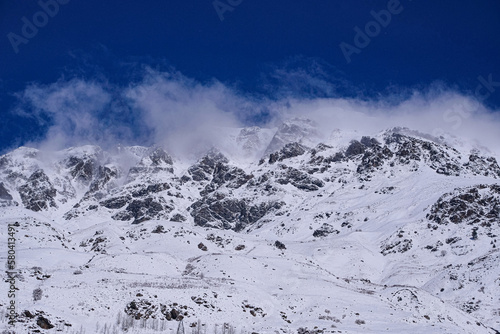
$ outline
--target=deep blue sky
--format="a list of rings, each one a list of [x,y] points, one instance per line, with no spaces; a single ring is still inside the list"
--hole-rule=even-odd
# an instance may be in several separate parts
[[[400,14],[393,14],[390,23],[371,39],[370,44],[351,57],[351,63],[347,62],[339,46],[342,41],[354,45],[355,25],[363,29],[367,23],[374,20],[369,11],[387,9],[388,1],[278,0],[244,0],[231,11],[224,12],[222,22],[211,0],[150,1],[114,0],[65,0],[68,4],[60,5],[59,12],[25,44],[19,44],[17,54],[8,38],[10,32],[22,36],[23,16],[33,23],[33,16],[42,9],[37,1],[1,0],[0,5],[0,150],[43,135],[45,130],[37,122],[11,114],[11,110],[16,104],[15,92],[21,92],[30,82],[48,84],[63,78],[89,78],[102,77],[121,86],[133,79],[138,68],[145,64],[164,70],[174,68],[187,76],[203,82],[215,78],[246,93],[270,94],[269,73],[278,68],[312,70],[314,64],[320,64],[328,78],[346,83],[357,92],[370,96],[385,94],[393,88],[425,88],[437,81],[465,93],[473,93],[479,83],[478,76],[492,75],[493,81],[500,82],[500,2],[496,0],[442,0],[438,1],[400,0]],[[500,105],[500,86],[484,102],[497,110]],[[340,88],[334,95],[340,96],[352,94],[352,90]],[[221,0],[220,2],[238,4],[237,0]]]

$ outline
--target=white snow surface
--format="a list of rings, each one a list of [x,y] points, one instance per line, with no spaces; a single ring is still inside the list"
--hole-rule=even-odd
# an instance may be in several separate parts
[[[423,160],[392,166],[385,164],[371,173],[368,181],[355,169],[362,157],[333,163],[325,171],[308,173],[313,155],[311,151],[320,141],[329,146],[317,152],[316,156],[332,156],[363,135],[353,131],[334,130],[328,138],[318,138],[310,122],[295,120],[278,129],[227,129],[228,139],[217,148],[228,157],[228,165],[241,168],[255,180],[266,174],[276,178],[284,167],[300,170],[324,183],[318,190],[304,191],[291,184],[272,183],[276,190],[270,193],[257,186],[221,187],[218,192],[237,199],[246,199],[252,203],[283,201],[285,205],[269,212],[257,221],[238,231],[196,225],[190,206],[200,198],[200,192],[210,181],[180,181],[194,163],[174,156],[172,166],[162,161],[159,172],[152,173],[151,148],[125,146],[109,152],[95,146],[76,147],[53,153],[22,147],[0,158],[0,181],[14,198],[0,203],[0,262],[7,263],[8,224],[19,223],[16,234],[16,305],[19,315],[26,310],[37,315],[33,320],[21,315],[15,327],[8,326],[6,318],[8,283],[0,284],[1,329],[22,333],[42,332],[85,333],[139,333],[176,332],[180,322],[167,319],[159,310],[161,305],[187,313],[182,321],[187,334],[200,321],[207,333],[223,332],[222,325],[227,323],[244,333],[296,333],[299,328],[326,333],[492,333],[500,331],[500,253],[496,245],[500,235],[500,219],[491,227],[494,237],[489,237],[481,226],[477,238],[472,238],[470,225],[450,224],[433,230],[427,217],[431,208],[443,195],[456,189],[480,185],[499,185],[499,177],[463,171],[459,176],[439,174]],[[131,220],[113,220],[114,210],[98,207],[103,200],[93,196],[84,201],[90,183],[72,176],[66,160],[73,156],[92,159],[111,170],[116,167],[117,176],[101,190],[104,199],[123,194],[134,187],[169,182],[172,187],[157,193],[173,210],[163,216],[133,224]],[[18,190],[37,169],[42,169],[57,191],[55,206],[36,212],[25,208]],[[274,163],[268,163],[269,154],[294,141],[307,148],[306,153]],[[148,320],[133,320],[124,313],[132,301],[142,306],[144,301],[157,308]],[[450,144],[449,155],[461,163],[466,161],[474,145],[469,143]],[[383,254],[385,247],[403,240],[412,240],[410,249]],[[457,236],[462,236],[461,250],[443,241],[436,251],[426,247]],[[52,322],[54,329],[42,329],[35,323],[40,313]],[[410,137],[445,146],[432,138],[406,132]],[[313,232],[326,226],[337,232],[315,237]],[[300,122],[305,123],[295,139],[291,129]],[[374,137],[380,142],[391,131],[382,131]],[[34,289],[42,289],[41,299],[33,300]],[[185,216],[186,221],[170,221],[174,214]],[[144,174],[131,174],[131,167],[141,167]],[[66,214],[73,209],[80,213],[69,219]],[[283,243],[287,249],[276,248],[275,241]],[[123,330],[125,318],[130,322],[128,331]],[[7,276],[5,269],[0,275],[5,283]],[[160,233],[152,233],[159,226],[164,227]],[[486,156],[489,152],[476,150]]]

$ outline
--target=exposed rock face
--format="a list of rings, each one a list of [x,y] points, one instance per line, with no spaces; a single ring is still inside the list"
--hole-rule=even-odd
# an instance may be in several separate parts
[[[361,182],[368,182],[376,174],[391,176],[395,171],[410,172],[428,168],[446,176],[469,175],[481,175],[495,178],[500,177],[500,168],[494,158],[481,156],[479,152],[472,152],[467,162],[463,163],[458,151],[432,139],[421,136],[413,137],[406,131],[395,129],[383,133],[375,138],[364,136],[343,146],[320,144],[310,150],[304,143],[309,138],[317,136],[316,124],[308,120],[296,119],[282,124],[267,148],[279,148],[261,160],[260,165],[240,166],[232,165],[229,159],[216,149],[211,150],[180,177],[174,171],[172,158],[160,147],[151,148],[133,147],[122,150],[132,161],[122,164],[110,154],[95,147],[71,148],[57,165],[61,174],[49,173],[51,179],[41,170],[36,170],[36,151],[25,149],[14,157],[8,156],[1,157],[1,171],[4,183],[0,185],[0,200],[12,201],[12,189],[18,189],[24,205],[31,210],[45,210],[72,201],[76,201],[72,209],[64,214],[65,219],[73,219],[100,210],[113,219],[138,223],[153,219],[166,219],[179,222],[191,219],[198,225],[238,230],[242,230],[262,219],[258,226],[272,219],[275,213],[281,215],[289,211],[292,204],[282,202],[282,197],[323,196],[325,190],[334,182],[343,186],[355,179]],[[257,151],[255,145],[271,132],[262,133],[258,128],[248,128],[240,131],[237,140],[240,145],[249,144],[253,153]],[[323,237],[333,233],[339,233],[340,227],[326,223],[321,227],[317,226],[312,230],[315,237]],[[21,165],[19,158],[23,153],[30,161],[31,175],[14,168]],[[83,189],[85,195],[77,200]]]
[[[171,165],[173,165],[173,161],[171,157],[167,154],[167,152],[161,148],[155,148],[151,153],[149,156],[150,161],[151,159],[151,164],[154,166],[160,166],[164,164]]]
[[[411,239],[405,238],[400,234],[397,234],[393,236],[388,240],[383,243],[381,253],[384,255],[400,253],[404,253],[408,251],[412,248],[412,244],[413,242]]]
[[[189,174],[194,181],[206,181],[210,180],[217,166],[223,165],[228,163],[229,161],[223,154],[216,150],[212,150],[197,163],[189,168],[188,171]]]
[[[202,192],[200,192],[201,195],[205,195],[216,190],[224,185],[228,188],[235,189],[239,188],[253,178],[253,175],[247,175],[244,170],[236,167],[231,167],[225,164],[219,162],[215,165],[212,173],[212,177],[211,181]]]
[[[439,199],[437,203],[433,205],[427,217],[430,221],[440,225],[455,224],[460,224],[481,227],[489,231],[493,228],[500,228],[500,185],[479,185],[473,187],[457,189],[452,193],[446,194]]]
[[[475,175],[481,175],[489,177],[500,178],[500,168],[495,158],[493,157],[483,157],[476,154],[470,154],[468,162],[464,164],[464,167]]]
[[[57,192],[47,176],[42,170],[38,170],[31,175],[27,181],[27,183],[18,189],[20,195],[23,203],[26,208],[35,211],[47,210],[50,207],[57,207],[55,199]]]
[[[280,184],[285,185],[290,183],[297,188],[306,191],[315,191],[324,186],[324,183],[320,180],[314,177],[310,176],[306,173],[300,171],[300,170],[290,167],[283,166],[284,172],[275,181]]]
[[[50,329],[54,328],[54,324],[53,326],[50,321],[46,318],[42,316],[39,316],[37,320],[37,324],[40,328],[45,329]]]
[[[428,139],[416,138],[401,133],[395,130],[387,131],[383,136],[383,145],[376,138],[362,137],[360,141],[353,140],[345,150],[337,152],[331,155],[325,155],[321,152],[328,151],[331,147],[321,144],[312,150],[310,164],[324,167],[316,169],[322,172],[336,163],[340,163],[344,161],[352,161],[358,163],[357,173],[368,175],[385,166],[392,168],[397,165],[406,166],[411,171],[417,171],[425,165],[433,169],[436,173],[448,176],[457,176],[465,174],[480,175],[496,178],[500,177],[500,168],[495,158],[491,157],[484,157],[474,153],[469,156],[469,162],[461,163],[461,155],[457,150],[443,144],[439,144]]]
[[[280,208],[283,204],[278,202],[263,202],[259,204],[249,204],[249,201],[244,199],[236,199],[226,198],[225,194],[216,193],[196,202],[191,207],[191,214],[196,225],[213,227],[225,229],[232,229],[236,231],[240,231],[246,227],[256,222],[271,210]]]
[[[351,142],[349,146],[346,150],[345,152],[345,156],[349,158],[350,157],[363,154],[365,152],[366,148],[366,146],[356,140],[355,140]]]
[[[113,219],[125,221],[133,219],[133,224],[137,224],[147,220],[156,219],[166,218],[166,214],[167,214],[173,210],[173,208],[167,205],[165,200],[161,197],[156,198],[150,197],[140,200],[136,199],[128,204],[124,211],[119,212],[112,217]]]
[[[402,164],[409,164],[415,161],[423,161],[426,163],[439,174],[450,175],[456,176],[460,175],[461,166],[458,160],[459,156],[459,152],[452,148],[436,144],[432,142],[410,137],[396,133],[391,133],[385,136],[386,145],[394,152],[397,161]]]
[[[194,310],[186,305],[180,305],[177,303],[172,303],[167,305],[160,303],[154,303],[147,299],[140,299],[138,300],[134,300],[126,305],[125,310],[124,310],[126,314],[132,317],[136,320],[147,319],[158,319],[170,321],[182,321],[185,316],[188,316]]]
[[[139,179],[145,175],[150,175],[152,176],[163,172],[166,173],[173,173],[173,161],[171,157],[161,148],[154,148],[147,157],[142,158],[140,162],[136,166],[129,168],[128,181],[130,182]]]
[[[377,143],[369,142],[370,146],[366,150],[363,155],[361,162],[357,168],[357,173],[373,173],[377,169],[381,167],[395,155],[388,147],[382,147]]]
[[[278,249],[283,250],[287,249],[286,248],[285,244],[284,244],[281,242],[277,240],[276,242],[275,240],[274,246]]]
[[[112,180],[117,178],[119,173],[117,168],[115,167],[109,166],[111,167],[105,166],[99,166],[98,169],[96,177],[90,185],[88,193],[94,193],[101,190],[104,190],[106,185],[108,185]]]
[[[330,234],[339,234],[340,232],[340,231],[334,228],[330,224],[324,223],[321,227],[313,232],[313,237],[324,237],[329,235]]]
[[[29,277],[23,282],[37,288],[41,279],[55,287],[67,288],[67,280],[89,282],[88,278],[113,276],[111,281],[102,278],[89,290],[86,284],[71,284],[79,303],[67,304],[86,315],[92,307],[100,311],[118,304],[132,318],[152,321],[191,319],[213,315],[231,305],[229,312],[241,313],[238,306],[242,300],[246,320],[266,315],[265,326],[275,320],[288,321],[293,305],[293,324],[302,326],[313,311],[319,328],[334,325],[349,328],[379,320],[347,311],[345,320],[321,306],[341,295],[339,310],[351,307],[350,300],[368,298],[386,315],[388,309],[402,325],[410,318],[412,324],[408,331],[435,326],[437,332],[455,332],[449,328],[475,333],[480,325],[465,326],[466,322],[485,319],[493,327],[497,321],[499,286],[500,186],[498,180],[500,170],[495,159],[479,152],[459,152],[430,138],[389,131],[373,137],[363,137],[351,132],[314,147],[299,141],[284,143],[293,136],[282,138],[283,147],[265,156],[247,159],[227,148],[227,157],[214,149],[197,161],[174,161],[162,148],[126,147],[118,153],[103,153],[101,158],[94,158],[95,147],[77,148],[53,155],[59,160],[53,164],[22,151],[0,158],[0,217],[4,222],[19,216],[19,231],[24,247],[33,249],[62,247],[82,252],[82,258],[66,257],[73,262],[62,272],[55,263],[44,269],[53,276],[38,274]],[[305,294],[299,298],[275,298],[277,311],[251,306],[254,298],[262,299],[283,288],[283,294],[298,293],[305,287]],[[107,305],[100,296],[110,283],[144,298],[134,300],[121,294]],[[19,198],[31,210],[48,210],[35,215],[6,203]],[[254,130],[243,133],[246,140],[258,142],[262,137]],[[307,289],[313,281],[326,296],[311,295]],[[28,313],[23,320],[30,318],[34,329],[42,330],[36,323],[39,313]],[[204,295],[186,299],[186,288]],[[62,327],[55,316],[44,314],[57,328]],[[282,269],[286,282],[271,280]],[[54,302],[50,288],[43,303]],[[262,153],[267,145],[259,149],[250,144],[251,152]],[[164,268],[168,276],[166,281],[157,268]],[[88,290],[93,293],[92,301],[84,295]],[[240,266],[242,258],[249,269]],[[323,297],[324,303],[313,299]]]
[[[0,200],[2,200],[11,201],[13,198],[5,187],[3,183],[0,183]]]
[[[66,167],[69,168],[70,174],[73,178],[83,183],[88,184],[92,181],[95,172],[97,167],[96,165],[96,161],[90,157],[86,156],[81,158],[73,156],[68,159],[66,163]]]
[[[124,207],[131,200],[131,196],[126,195],[128,196],[123,196],[111,198],[100,203],[103,206],[109,209],[118,209]]]
[[[479,185],[455,189],[454,191],[443,195],[432,206],[426,216],[427,222],[423,221],[409,224],[406,231],[400,230],[382,243],[382,254],[387,255],[393,253],[404,253],[412,249],[415,244],[415,238],[420,244],[420,248],[432,253],[440,251],[443,257],[450,251],[455,256],[463,256],[472,252],[479,245],[486,248],[490,247],[495,252],[497,238],[500,230],[500,185]],[[426,228],[425,238],[419,237],[417,230],[425,226]],[[408,230],[414,230],[413,234],[408,232]]]
[[[294,142],[295,143],[290,143],[285,145],[282,149],[277,152],[270,154],[268,163],[269,162],[271,164],[285,160],[294,157],[299,156],[305,153],[306,152],[306,148],[302,145],[298,143]]]

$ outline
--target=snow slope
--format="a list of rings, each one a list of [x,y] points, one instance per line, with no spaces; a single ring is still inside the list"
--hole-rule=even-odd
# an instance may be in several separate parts
[[[94,146],[75,147],[59,152],[45,152],[23,147],[0,157],[0,261],[7,262],[7,224],[18,223],[16,235],[18,324],[12,329],[5,318],[8,284],[0,285],[1,327],[23,333],[60,331],[64,333],[150,333],[176,331],[181,322],[187,332],[230,332],[229,326],[248,333],[493,333],[500,331],[500,276],[498,242],[500,230],[500,169],[494,157],[468,143],[457,145],[406,129],[389,129],[371,137],[349,131],[334,130],[328,138],[319,136],[312,121],[294,119],[275,129],[252,128],[228,130],[228,139],[193,161],[171,156],[160,147],[120,147],[109,152]],[[48,321],[54,328],[44,330]]]

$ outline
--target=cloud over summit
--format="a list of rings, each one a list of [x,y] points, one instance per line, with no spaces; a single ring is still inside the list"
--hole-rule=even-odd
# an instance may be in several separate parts
[[[87,144],[96,144],[105,147],[115,146],[119,143],[127,145],[162,145],[174,153],[197,150],[201,147],[216,146],[226,134],[221,129],[256,125],[274,127],[284,120],[293,117],[303,117],[315,120],[326,135],[336,128],[355,130],[362,134],[373,134],[379,131],[396,126],[403,126],[437,136],[447,133],[468,140],[474,140],[498,153],[500,138],[500,112],[489,109],[472,96],[468,96],[447,88],[433,87],[423,91],[415,90],[375,97],[325,97],[325,93],[333,89],[323,76],[319,79],[296,72],[286,73],[282,71],[275,75],[274,90],[281,84],[291,87],[285,95],[267,97],[245,94],[216,80],[203,83],[187,77],[178,72],[162,72],[147,68],[140,80],[124,85],[112,84],[103,80],[63,79],[48,85],[32,84],[17,94],[18,104],[15,113],[34,118],[47,129],[44,141],[29,143],[34,146],[56,149]],[[310,86],[313,92],[321,90],[320,98],[299,93]],[[295,81],[292,86],[285,81],[291,78]],[[298,76],[304,79],[299,86]],[[328,86],[323,89],[317,88],[324,85]]]

